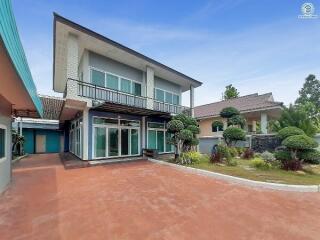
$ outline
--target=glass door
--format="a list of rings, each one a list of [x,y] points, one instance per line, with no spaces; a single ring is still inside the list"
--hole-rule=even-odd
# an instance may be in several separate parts
[[[129,129],[121,129],[121,155],[124,156],[129,155]]]
[[[118,142],[119,136],[119,132],[118,128],[108,128],[108,157],[114,156],[118,156],[119,154],[119,140]]]
[[[135,155],[139,154],[139,130],[137,129],[131,129],[131,155]]]

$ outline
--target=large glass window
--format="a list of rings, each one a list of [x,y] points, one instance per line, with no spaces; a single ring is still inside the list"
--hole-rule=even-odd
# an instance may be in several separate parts
[[[131,129],[131,155],[135,155],[139,153],[139,130],[137,129]]]
[[[131,93],[131,81],[126,79],[123,79],[122,77],[121,82],[121,88],[120,90],[127,93]]]
[[[157,131],[157,149],[159,153],[163,153],[164,151],[164,131]]]
[[[132,82],[132,94],[136,95],[137,96],[141,96],[141,84],[134,82]]]
[[[158,128],[163,129],[164,127],[164,123],[160,123],[153,122],[149,123],[148,124],[148,128]]]
[[[105,128],[95,127],[95,136],[94,134],[95,140],[95,157],[99,158],[100,157],[105,157],[106,155],[106,130]]]
[[[118,124],[118,119],[101,118],[96,117],[95,117],[93,121],[95,125],[96,124]]]
[[[121,129],[121,155],[129,155],[129,129]]]
[[[5,156],[5,143],[6,137],[5,133],[6,135],[6,130],[2,128],[0,128],[0,158],[4,158]]]
[[[167,152],[171,152],[174,150],[173,149],[172,145],[168,143],[168,139],[169,141],[171,137],[171,134],[167,133],[165,128],[165,124],[163,123],[149,122],[148,125],[148,148],[153,149],[157,149],[159,153]]]
[[[118,128],[108,128],[108,156],[118,156],[119,154],[118,137],[119,132]]]
[[[107,87],[115,90],[118,90],[118,82],[119,80],[117,76],[111,74],[107,74]]]
[[[168,92],[165,92],[165,102],[171,104],[173,103],[172,96],[173,98],[173,94]]]
[[[148,148],[151,149],[157,149],[157,131],[153,130],[148,130]]]
[[[94,84],[98,86],[105,87],[105,73],[94,69],[91,69],[91,83]]]
[[[173,94],[173,104],[178,105],[179,105],[179,96],[175,94]]]
[[[155,96],[156,100],[163,102],[164,102],[165,98],[164,91],[159,89],[156,89],[155,92]]]

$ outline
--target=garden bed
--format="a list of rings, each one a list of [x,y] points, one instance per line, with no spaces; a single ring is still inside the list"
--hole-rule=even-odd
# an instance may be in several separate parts
[[[257,169],[251,166],[252,160],[235,159],[237,162],[237,166],[229,166],[222,164],[214,164],[210,163],[208,157],[204,157],[197,163],[185,165],[186,166],[210,171],[233,176],[238,177],[259,181],[267,182],[288,184],[305,185],[320,185],[320,165],[315,165],[305,164],[302,171],[295,172],[293,171],[287,171],[277,168],[273,168],[266,170]],[[169,161],[172,162],[172,160]]]

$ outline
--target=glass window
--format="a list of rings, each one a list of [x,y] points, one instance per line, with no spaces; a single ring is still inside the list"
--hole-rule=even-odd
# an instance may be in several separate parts
[[[174,146],[168,143],[171,138],[172,134],[171,134],[167,132],[166,133],[166,152],[172,152],[173,147]]]
[[[164,91],[159,89],[157,89],[156,88],[155,93],[156,100],[163,102],[164,102]]]
[[[127,126],[138,127],[140,126],[140,122],[139,121],[125,120],[120,120],[120,125],[123,126]]]
[[[117,128],[108,128],[108,156],[117,156],[119,155],[118,138],[119,132]]]
[[[137,96],[141,96],[141,84],[134,82],[132,82],[132,94],[136,95]]]
[[[164,123],[148,123],[148,128],[162,128],[163,130],[164,126]]]
[[[139,145],[138,130],[136,129],[131,129],[131,155],[135,155],[139,153]]]
[[[96,85],[98,86],[105,87],[105,73],[103,72],[92,69],[91,70],[91,83]]]
[[[6,137],[5,133],[6,133],[5,129],[0,128],[0,158],[4,158],[5,156],[5,143]]]
[[[107,74],[107,87],[115,90],[118,90],[118,82],[119,80],[117,76],[109,74]]]
[[[157,138],[156,140],[157,136],[156,133],[158,133],[154,130],[148,130],[148,148],[151,149],[157,149],[157,143],[156,145]]]
[[[157,149],[159,153],[163,153],[164,151],[164,131],[157,131]]]
[[[105,157],[106,155],[106,129],[104,128],[95,127],[95,133],[94,138],[95,146],[95,157]]]
[[[121,129],[121,155],[129,155],[129,129]]]
[[[172,104],[173,103],[172,96],[173,98],[173,94],[168,92],[165,92],[165,102],[168,103]]]
[[[123,79],[122,77],[121,82],[121,91],[128,93],[131,93],[131,81],[126,79]]]
[[[102,118],[97,118],[95,117],[93,121],[94,124],[118,124],[118,119],[114,119]]]
[[[179,96],[175,94],[173,96],[173,104],[178,105],[179,105]]]

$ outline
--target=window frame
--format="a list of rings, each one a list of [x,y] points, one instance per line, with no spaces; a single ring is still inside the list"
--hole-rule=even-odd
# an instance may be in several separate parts
[[[149,136],[148,131],[151,130],[155,131],[156,133],[156,146],[158,150],[158,144],[157,133],[158,131],[162,131],[164,134],[164,151],[158,154],[174,153],[174,149],[172,144],[170,144],[171,148],[171,151],[167,151],[167,146],[166,139],[167,130],[166,125],[167,125],[165,121],[163,122],[156,122],[150,121],[152,122],[147,122],[147,149],[149,146]],[[149,128],[149,123],[164,124],[163,128]]]
[[[127,77],[123,76],[107,71],[91,66],[89,66],[90,76],[90,83],[93,84],[92,81],[92,70],[100,71],[100,72],[104,73],[104,77],[105,81],[104,84],[104,88],[110,89],[112,91],[118,91],[125,94],[129,94],[140,97],[144,97],[142,89],[143,89],[143,82],[140,82]],[[107,74],[112,75],[118,78],[118,88],[117,90],[107,87]],[[122,91],[121,90],[121,81],[122,79],[131,81],[130,82],[130,93],[129,93]],[[133,82],[140,85],[141,89],[141,95],[136,95],[133,93],[133,89],[132,84]]]
[[[180,102],[180,94],[179,94],[175,92],[165,90],[161,88],[155,87],[154,88],[154,95],[155,95],[154,97],[156,101],[167,104],[176,106],[180,106],[181,105]],[[159,90],[163,92],[164,94],[164,100],[162,101],[157,99],[157,90]],[[166,102],[166,93],[168,93],[172,95],[172,98],[171,96],[172,103]],[[178,104],[175,104],[174,101],[174,96],[177,96],[178,98]]]
[[[2,162],[6,160],[7,156],[7,148],[6,150],[8,142],[7,137],[7,128],[8,130],[7,126],[3,125],[5,124],[0,124],[0,129],[3,129],[4,131],[4,156],[2,157],[0,157],[0,162]]]

